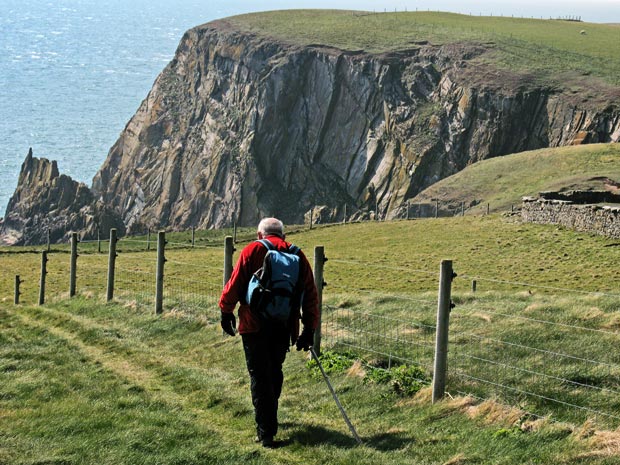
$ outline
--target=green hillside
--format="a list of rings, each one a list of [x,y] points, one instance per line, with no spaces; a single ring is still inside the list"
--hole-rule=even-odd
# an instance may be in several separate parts
[[[469,211],[479,213],[486,210],[488,203],[492,210],[500,212],[510,210],[512,205],[519,206],[523,196],[536,196],[543,191],[591,189],[617,189],[620,182],[620,144],[593,144],[589,145],[550,148],[493,158],[470,165],[460,172],[442,180],[431,186],[414,198],[411,202],[431,202],[431,199],[439,199],[441,203],[450,205],[457,210],[464,201]]]
[[[564,86],[567,78],[577,83],[585,76],[596,76],[616,86],[620,83],[620,57],[617,52],[620,35],[620,28],[611,25],[542,19],[529,19],[506,17],[487,17],[435,12],[394,12],[380,13],[332,10],[284,10],[236,16],[228,20],[238,28],[260,35],[274,37],[283,42],[301,45],[323,45],[350,51],[361,51],[369,53],[382,53],[413,49],[425,43],[434,45],[455,44],[481,44],[490,51],[475,62],[482,66],[490,65],[532,74],[546,82]]]

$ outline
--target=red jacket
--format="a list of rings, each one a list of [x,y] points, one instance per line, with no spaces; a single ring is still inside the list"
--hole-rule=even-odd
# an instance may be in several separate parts
[[[228,281],[225,286],[219,301],[219,306],[223,312],[233,312],[237,303],[245,300],[248,284],[254,272],[261,268],[268,249],[258,241],[254,241],[243,249]],[[300,251],[301,276],[304,282],[304,294],[300,318],[295,318],[291,329],[291,339],[293,344],[299,334],[299,321],[301,317],[302,325],[315,329],[319,322],[318,297],[311,267],[305,255]],[[252,312],[247,304],[241,303],[238,310],[239,318],[238,330],[240,334],[257,332],[260,328],[260,321]],[[266,237],[278,250],[286,251],[290,244],[277,236],[270,235]]]

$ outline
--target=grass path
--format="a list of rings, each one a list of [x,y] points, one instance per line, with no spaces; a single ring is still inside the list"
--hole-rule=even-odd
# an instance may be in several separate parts
[[[552,463],[566,463],[587,448],[567,427],[547,426],[534,433],[519,433],[496,412],[494,421],[471,413],[472,403],[461,399],[431,406],[424,394],[417,398],[402,398],[391,394],[385,387],[362,384],[358,377],[337,375],[332,378],[340,396],[366,445],[356,448],[321,378],[309,376],[304,357],[291,352],[285,365],[285,388],[281,402],[281,438],[287,446],[269,451],[252,444],[253,420],[240,339],[222,338],[217,322],[207,317],[190,318],[180,313],[157,317],[144,311],[116,305],[102,305],[91,300],[77,299],[44,307],[0,307],[0,384],[0,464],[37,463],[156,463],[341,464]],[[614,463],[599,457],[585,463]]]

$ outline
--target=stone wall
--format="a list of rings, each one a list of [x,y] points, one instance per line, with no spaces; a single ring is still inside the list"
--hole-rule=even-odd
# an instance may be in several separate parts
[[[523,198],[522,217],[524,221],[541,224],[557,224],[583,232],[593,233],[615,238],[620,238],[620,206],[603,206],[590,204],[584,205],[574,203],[570,201],[529,198]]]

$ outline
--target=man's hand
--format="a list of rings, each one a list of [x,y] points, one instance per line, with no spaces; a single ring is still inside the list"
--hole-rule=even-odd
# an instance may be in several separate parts
[[[297,340],[296,347],[297,351],[303,350],[308,351],[313,344],[314,334],[314,330],[308,327],[304,327],[301,334]]]
[[[225,312],[221,311],[221,327],[225,333],[231,336],[235,336],[236,332],[236,318],[232,312]]]

